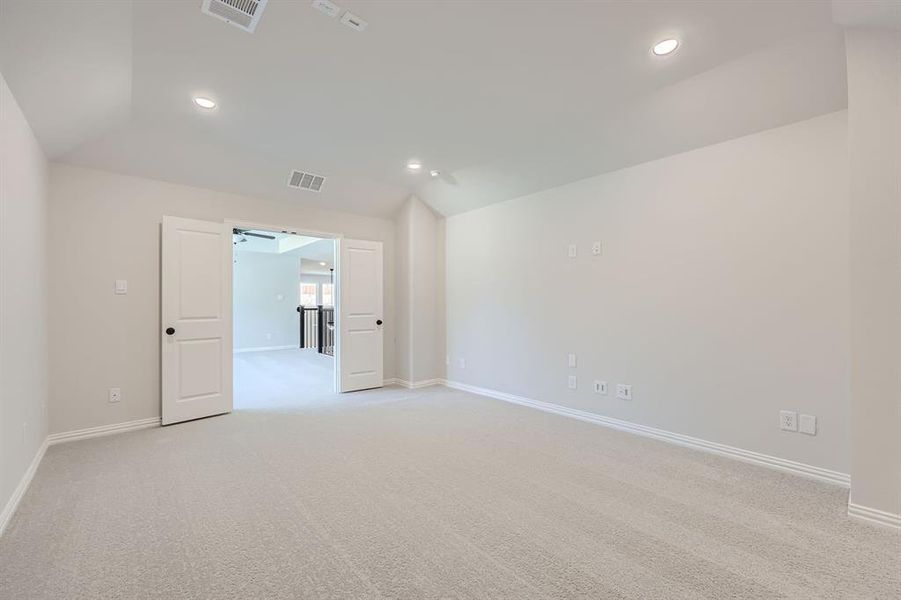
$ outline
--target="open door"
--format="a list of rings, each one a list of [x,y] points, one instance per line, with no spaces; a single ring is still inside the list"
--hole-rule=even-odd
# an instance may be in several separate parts
[[[344,392],[379,387],[383,385],[383,272],[382,244],[378,242],[346,239],[339,239],[338,325],[339,329],[338,350],[338,392]]]
[[[232,235],[225,224],[164,216],[162,230],[161,305],[162,311],[161,353],[162,425],[170,424],[232,411],[231,272]]]

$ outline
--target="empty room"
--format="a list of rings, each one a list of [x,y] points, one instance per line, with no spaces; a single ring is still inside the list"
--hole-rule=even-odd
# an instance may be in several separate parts
[[[901,598],[901,82],[901,0],[0,0],[0,599],[638,599]]]

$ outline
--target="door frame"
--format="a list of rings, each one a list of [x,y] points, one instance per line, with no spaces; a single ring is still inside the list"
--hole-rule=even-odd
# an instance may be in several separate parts
[[[229,228],[249,229],[288,233],[298,235],[333,240],[334,264],[335,268],[334,289],[335,338],[333,380],[333,391],[338,394],[341,364],[339,359],[340,353],[341,336],[339,327],[341,295],[340,276],[340,244],[344,234],[312,230],[301,227],[295,227],[260,223],[239,219],[226,218],[223,222],[225,226]],[[229,303],[230,309],[228,318],[232,331],[234,327],[234,277],[231,276],[231,288],[226,292],[230,295]],[[228,255],[229,263],[228,267],[233,274],[235,249],[232,243],[231,251]],[[232,347],[232,363],[234,373],[234,347]],[[234,342],[232,338],[232,346]]]

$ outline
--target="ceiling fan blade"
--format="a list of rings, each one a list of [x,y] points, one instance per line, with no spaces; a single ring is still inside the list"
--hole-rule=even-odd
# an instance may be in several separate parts
[[[237,228],[233,228],[233,235],[251,236],[260,238],[273,240],[277,238],[274,236],[266,234],[254,233],[247,230]]]

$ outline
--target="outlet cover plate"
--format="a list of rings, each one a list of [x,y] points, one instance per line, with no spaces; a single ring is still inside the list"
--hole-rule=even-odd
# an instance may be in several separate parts
[[[798,431],[798,421],[796,412],[782,410],[779,415],[779,421],[780,429],[787,431]]]
[[[577,388],[577,377],[574,375],[569,375],[568,378],[568,388],[572,390],[578,389]]]
[[[593,385],[593,389],[596,394],[607,395],[607,382],[603,381],[595,380]]]
[[[630,384],[617,384],[617,398],[624,400],[632,400],[632,392]]]

